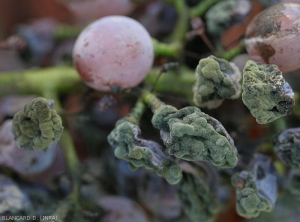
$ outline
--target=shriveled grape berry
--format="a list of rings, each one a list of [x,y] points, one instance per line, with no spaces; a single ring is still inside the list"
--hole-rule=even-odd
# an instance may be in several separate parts
[[[73,62],[83,81],[89,86],[97,90],[104,91],[110,91],[113,89],[125,89],[134,87],[141,83],[152,66],[154,56],[152,40],[145,28],[135,20],[128,17],[120,16],[109,16],[100,19],[89,25],[79,36],[75,44],[73,52]]]

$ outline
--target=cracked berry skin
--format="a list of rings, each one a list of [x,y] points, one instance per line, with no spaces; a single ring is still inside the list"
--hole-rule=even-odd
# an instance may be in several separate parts
[[[256,16],[250,23],[247,28],[245,42],[247,52],[254,61],[266,64],[276,64],[282,72],[288,72],[300,68],[300,4],[287,3],[285,4],[278,4],[268,8]]]
[[[73,62],[83,81],[89,86],[97,90],[106,92],[131,88],[136,86],[144,80],[152,66],[154,55],[154,51],[152,41],[150,36],[144,27],[139,23],[133,19],[123,16],[109,16],[100,19],[92,23],[83,30],[76,41],[73,51]]]

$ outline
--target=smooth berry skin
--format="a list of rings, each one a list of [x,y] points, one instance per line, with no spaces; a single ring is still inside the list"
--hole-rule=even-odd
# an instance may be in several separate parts
[[[154,50],[151,38],[146,29],[139,23],[133,19],[123,16],[108,16],[95,21],[83,30],[76,41],[73,51],[73,62],[83,81],[89,86],[97,90],[109,92],[113,89],[126,89],[134,87],[142,82],[152,67],[154,56]]]
[[[300,68],[300,4],[286,3],[288,4],[278,4],[268,8],[256,16],[247,27],[245,42],[247,52],[254,61],[269,64],[276,64],[282,72],[288,72]]]

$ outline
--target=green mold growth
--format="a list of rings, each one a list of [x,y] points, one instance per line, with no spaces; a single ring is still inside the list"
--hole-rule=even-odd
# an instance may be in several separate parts
[[[235,25],[237,25],[245,21],[252,7],[252,5],[251,1],[245,0],[225,0],[227,1],[222,1],[216,4],[209,9],[205,16],[207,28],[209,33],[217,37],[221,36],[223,32],[227,30],[231,27]]]
[[[193,88],[194,96],[194,101],[197,106],[201,107],[205,107],[210,109],[219,107],[222,103],[224,99],[234,99],[238,98],[241,92],[241,87],[239,82],[241,79],[241,73],[236,65],[223,59],[220,59],[214,56],[210,56],[207,58],[201,59],[196,69],[196,82]]]
[[[232,184],[236,189],[236,209],[238,214],[243,217],[248,219],[253,218],[259,216],[260,212],[270,212],[274,207],[277,196],[278,191],[277,186],[277,177],[274,166],[272,165],[272,161],[270,157],[259,154],[255,154],[255,157],[251,166],[249,170],[245,170],[239,173],[234,174],[231,179]]]
[[[300,128],[290,128],[285,130],[273,138],[272,144],[275,151],[279,159],[284,163],[292,167],[293,169],[300,170]]]
[[[61,117],[52,108],[54,103],[51,99],[50,101],[40,97],[35,99],[29,104],[25,105],[24,109],[16,113],[13,118],[12,128],[17,144],[20,148],[31,150],[44,150],[56,141],[59,141],[63,129]]]
[[[110,133],[108,137],[108,141],[111,146],[115,148],[115,156],[126,161],[128,161],[132,169],[136,169],[140,167],[144,167],[149,170],[155,171],[158,175],[163,177],[171,184],[175,184],[179,182],[182,176],[182,171],[181,169],[168,154],[164,153],[161,146],[157,143],[149,140],[145,140],[141,138],[141,132],[140,128],[136,125],[125,120],[121,120],[116,123],[115,129]]]
[[[217,191],[216,180],[211,180],[202,174],[197,172],[198,167],[193,166],[192,171],[187,172],[183,172],[183,176],[179,184],[176,185],[177,191],[177,195],[182,205],[184,213],[194,222],[213,222],[216,216],[220,210],[220,205],[217,199]]]
[[[175,107],[167,105],[163,105],[157,110],[156,110],[153,116],[152,121],[153,126],[159,129],[161,134],[161,137],[170,154],[182,159],[190,161],[210,161],[213,165],[226,168],[236,166],[238,158],[237,157],[237,152],[232,139],[220,122],[206,114],[196,107],[186,107],[178,111]]]
[[[270,64],[265,64],[257,63],[251,60],[246,63],[244,70],[243,70],[242,99],[245,105],[247,106],[251,113],[256,119],[257,123],[262,124],[269,123],[283,116],[287,115],[291,113],[295,104],[294,95],[292,88],[290,86],[284,79],[281,72],[276,65]]]

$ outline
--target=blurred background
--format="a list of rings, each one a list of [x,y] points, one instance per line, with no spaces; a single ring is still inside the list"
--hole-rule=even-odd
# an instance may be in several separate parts
[[[152,218],[143,220],[136,218],[130,222],[153,221],[191,222],[184,214],[175,193],[175,188],[153,173],[143,169],[136,171],[131,171],[126,162],[115,158],[106,140],[107,136],[114,127],[116,121],[128,113],[133,104],[135,98],[131,98],[97,92],[85,87],[83,92],[67,95],[62,98],[64,108],[68,117],[68,123],[79,156],[89,170],[83,177],[83,187],[82,192],[88,199],[95,200],[100,207],[122,208],[129,205],[130,200],[134,200],[139,204],[138,211],[141,211],[142,218]],[[89,21],[78,17],[67,6],[68,0],[0,0],[0,72],[24,70],[33,68],[48,67],[60,65],[72,65],[71,53],[77,34]],[[266,127],[257,124],[241,100],[237,101],[230,100],[225,103],[217,110],[212,110],[207,113],[218,119],[232,135],[234,139],[240,139],[235,144],[247,153],[260,146],[264,148],[263,142],[269,139],[268,131],[272,131],[271,126]],[[143,3],[135,4],[134,7],[123,13],[138,19],[155,38],[164,39],[171,33],[175,25],[176,17],[176,10],[167,3],[156,0],[148,0]],[[42,182],[50,190],[47,195],[55,190],[57,196],[53,203],[61,200],[68,191],[69,181],[62,173],[66,169],[64,160],[60,152],[60,164],[54,164],[58,170],[43,170],[40,174],[16,171],[21,174],[26,174],[22,180],[34,182]],[[212,53],[209,48],[198,35],[186,44],[184,63],[194,70],[200,58],[206,57]],[[34,95],[23,97],[6,97],[0,98],[0,123],[12,118],[13,113],[22,108]],[[235,193],[231,190],[221,190],[222,193],[228,204],[216,219],[217,222],[240,222],[247,221],[236,214],[235,207]],[[146,137],[155,140],[159,140],[158,132],[154,133],[149,130],[152,115],[150,111],[145,113],[141,127]],[[247,25],[243,24],[238,27],[239,31],[226,32],[223,39],[227,45],[244,34]],[[299,70],[292,73],[286,73],[285,77],[294,90],[300,90]],[[182,106],[187,104],[176,97],[165,95],[164,99],[175,106]],[[18,33],[26,39],[28,45],[26,47],[17,39],[12,39],[12,45],[7,45],[9,41],[3,41]],[[75,29],[56,34],[54,41],[52,34],[57,31],[61,25],[66,25],[66,29],[72,27]],[[107,195],[127,197],[126,201],[102,198]],[[264,8],[260,5],[254,4],[252,17]],[[166,60],[159,57],[155,60],[155,65],[162,65]],[[197,4],[200,0],[185,0],[190,6]],[[299,120],[287,119],[288,123],[298,124]],[[19,47],[23,50],[6,50],[7,47]],[[242,64],[249,58],[246,54]],[[127,209],[128,214],[136,208]],[[50,178],[55,178],[54,187]],[[41,161],[42,157],[34,157]],[[47,179],[42,175],[49,175]],[[295,216],[299,216],[298,211]]]

